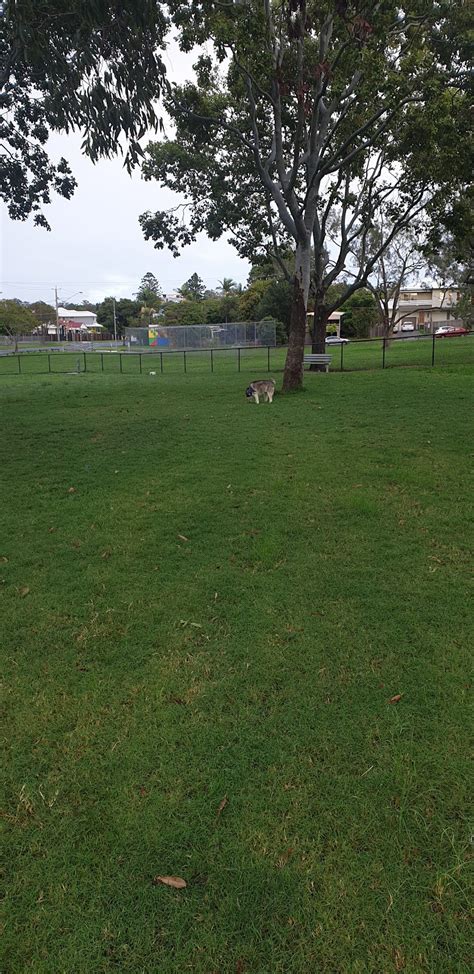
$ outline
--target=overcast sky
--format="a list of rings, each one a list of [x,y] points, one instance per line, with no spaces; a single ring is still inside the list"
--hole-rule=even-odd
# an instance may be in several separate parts
[[[156,251],[152,242],[145,241],[138,223],[138,216],[146,210],[166,209],[180,201],[178,197],[154,183],[142,181],[139,170],[128,176],[119,157],[92,165],[80,152],[80,136],[55,135],[49,140],[51,158],[66,157],[79,184],[70,202],[56,196],[45,211],[52,232],[33,227],[32,220],[23,223],[10,220],[3,209],[1,216],[0,260],[1,264],[0,298],[17,297],[26,301],[43,300],[54,303],[54,285],[58,286],[59,302],[66,302],[73,296],[78,303],[85,299],[96,301],[108,295],[131,297],[145,272],[152,271],[158,279],[165,293],[175,290],[196,270],[208,288],[215,288],[219,280],[228,275],[244,285],[250,265],[239,258],[235,250],[225,241],[212,242],[204,235],[193,245],[183,250],[182,256],[174,258],[167,249]],[[196,58],[182,55],[172,43],[166,57],[169,75],[179,81],[190,76],[190,64]]]

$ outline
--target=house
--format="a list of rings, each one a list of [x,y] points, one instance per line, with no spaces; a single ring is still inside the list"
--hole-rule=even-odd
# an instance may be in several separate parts
[[[403,325],[413,325],[415,330],[431,332],[446,322],[457,320],[455,308],[461,297],[460,291],[455,288],[435,288],[426,289],[414,288],[401,291],[397,309],[397,317],[398,321],[395,327],[395,332],[401,331]],[[390,310],[394,309],[392,300],[389,304]]]
[[[48,335],[72,339],[81,339],[103,330],[103,326],[97,323],[97,317],[95,313],[81,309],[66,309],[59,306],[58,313],[59,335],[56,323],[48,325],[47,331]]]
[[[185,300],[184,296],[178,291],[173,291],[163,296],[165,301],[168,302],[179,303]]]
[[[67,309],[58,307],[58,317],[60,326],[66,330],[77,330],[79,329],[88,330],[97,326],[97,316],[95,313],[81,309],[77,310],[71,309]]]

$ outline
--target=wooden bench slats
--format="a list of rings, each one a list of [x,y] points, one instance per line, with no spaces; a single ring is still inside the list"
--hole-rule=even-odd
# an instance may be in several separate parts
[[[327,373],[329,371],[329,367],[331,360],[331,356],[327,354],[317,353],[313,353],[304,355],[304,365],[324,365]]]

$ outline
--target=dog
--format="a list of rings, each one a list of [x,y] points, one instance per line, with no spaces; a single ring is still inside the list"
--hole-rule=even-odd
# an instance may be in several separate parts
[[[275,384],[274,380],[254,380],[247,388],[245,392],[246,397],[254,400],[258,405],[260,400],[259,397],[266,398],[269,403],[272,403],[275,390]]]

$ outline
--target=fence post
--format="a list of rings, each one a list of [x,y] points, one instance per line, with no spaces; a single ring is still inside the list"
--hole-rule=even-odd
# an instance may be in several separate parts
[[[435,335],[434,326],[433,326],[432,347],[432,354],[431,365],[434,366],[435,362]]]
[[[340,367],[341,373],[344,369],[343,362],[343,355],[344,345],[342,342],[340,348],[341,348],[340,363]]]
[[[84,351],[83,355],[84,363],[84,372],[88,371],[87,370],[86,358],[86,354]]]
[[[270,346],[268,346],[267,351],[267,371],[269,372],[271,371],[270,362]]]
[[[48,353],[48,370],[50,374],[51,372],[51,355],[52,354]]]
[[[139,367],[140,375],[142,372],[142,353],[139,353]]]
[[[186,352],[184,349],[183,354],[183,358],[184,372],[185,374],[187,370],[186,363]]]
[[[238,351],[238,371],[240,374],[241,368],[241,350],[239,346]]]
[[[101,371],[104,372],[104,353],[102,352],[100,353],[101,361]]]
[[[119,356],[119,365],[120,373],[124,372],[123,371],[122,354],[120,351]]]
[[[212,373],[214,370],[213,350],[211,347],[210,352],[211,371]]]
[[[385,369],[385,357],[386,343],[386,339],[384,336],[383,341],[383,347],[382,364],[382,368]]]
[[[162,374],[163,372],[163,354],[164,353],[160,352],[160,370]]]

